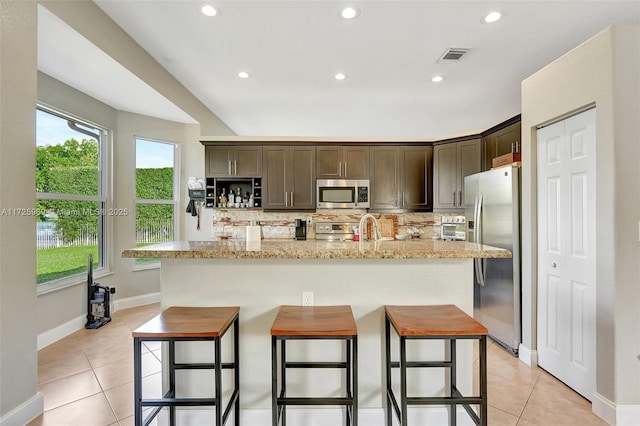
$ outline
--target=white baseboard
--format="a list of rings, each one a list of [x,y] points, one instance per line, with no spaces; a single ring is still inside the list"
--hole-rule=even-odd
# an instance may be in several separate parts
[[[621,404],[616,406],[616,426],[637,426],[640,421],[640,404]]]
[[[44,401],[42,393],[36,393],[35,395],[10,412],[0,418],[0,426],[22,426],[28,423],[40,415],[44,412]]]
[[[594,393],[592,397],[592,412],[598,416],[611,425],[616,425],[616,405],[612,402],[598,393]]]
[[[87,320],[86,315],[81,315],[65,323],[44,332],[37,336],[37,351],[83,328]],[[114,300],[113,305],[113,312],[120,310],[160,302],[160,292]]]
[[[87,320],[86,315],[82,315],[44,332],[39,334],[37,337],[37,350],[40,350],[53,343],[67,336],[84,327]]]
[[[534,367],[538,365],[538,354],[536,350],[532,350],[522,344],[520,344],[518,349],[519,359],[523,362],[531,367]]]
[[[611,401],[596,392],[592,399],[592,412],[597,415],[611,425],[618,426],[638,426],[640,417],[640,404],[621,404],[617,405]]]
[[[160,292],[156,292],[158,293],[153,293],[121,299],[114,300],[114,312],[124,309],[160,302]]]

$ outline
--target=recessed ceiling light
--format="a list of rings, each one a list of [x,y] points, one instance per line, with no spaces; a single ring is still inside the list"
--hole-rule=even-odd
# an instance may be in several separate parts
[[[334,76],[335,79],[338,80],[345,80],[347,78],[346,74],[342,73],[336,73]]]
[[[437,75],[432,78],[432,82],[439,83],[437,82],[442,82],[444,79],[444,77],[439,75]]]
[[[217,11],[215,7],[209,4],[207,4],[202,6],[201,10],[204,15],[212,17],[217,15],[218,12]]]
[[[482,20],[486,23],[493,23],[497,21],[502,18],[502,13],[498,11],[493,11],[489,13]]]
[[[344,19],[352,19],[358,16],[359,12],[357,8],[349,6],[350,7],[346,7],[342,10],[341,14]]]
[[[246,79],[250,77],[252,75],[245,71],[242,71],[238,73],[238,77],[244,79]]]

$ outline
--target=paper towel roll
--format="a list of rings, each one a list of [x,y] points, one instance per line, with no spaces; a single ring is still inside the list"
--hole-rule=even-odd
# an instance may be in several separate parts
[[[246,227],[246,240],[247,242],[254,241],[260,241],[261,239],[261,227],[257,225],[250,225]]]

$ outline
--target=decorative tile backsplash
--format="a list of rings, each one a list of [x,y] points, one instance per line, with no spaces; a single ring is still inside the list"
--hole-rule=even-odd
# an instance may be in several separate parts
[[[211,238],[224,233],[235,239],[245,239],[246,232],[245,227],[252,224],[261,224],[262,239],[293,239],[295,232],[295,219],[301,219],[311,224],[307,226],[307,239],[315,239],[315,222],[358,222],[365,211],[357,210],[325,210],[307,213],[301,212],[265,212],[261,210],[223,209],[213,209]],[[439,238],[439,229],[442,215],[450,215],[447,213],[400,213],[394,214],[398,219],[398,232],[405,235],[409,229],[420,234],[422,238]],[[379,213],[373,215],[378,217]]]

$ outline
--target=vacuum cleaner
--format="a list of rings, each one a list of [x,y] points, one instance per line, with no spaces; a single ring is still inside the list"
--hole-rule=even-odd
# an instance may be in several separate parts
[[[96,329],[110,322],[111,321],[110,312],[110,295],[115,293],[115,288],[106,286],[102,286],[98,283],[93,283],[93,257],[91,253],[88,256],[87,291],[88,305],[87,322],[85,325],[85,329]]]

